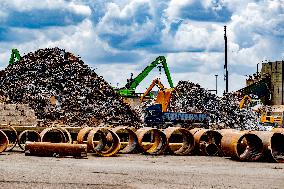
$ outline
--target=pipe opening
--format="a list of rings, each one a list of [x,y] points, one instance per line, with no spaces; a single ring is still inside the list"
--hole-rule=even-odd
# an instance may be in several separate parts
[[[6,150],[7,147],[9,143],[8,138],[4,132],[0,130],[0,153]]]
[[[278,133],[274,133],[272,137],[271,138],[271,151],[272,155],[276,162],[279,162],[283,163],[284,161],[284,134]]]
[[[21,132],[19,136],[19,142],[18,140],[19,147],[23,150],[25,150],[25,144],[27,141],[32,142],[40,142],[41,140],[40,136],[38,132],[33,130],[26,130],[22,132]]]
[[[134,131],[129,128],[125,127],[116,127],[118,128],[114,128],[113,130],[118,136],[120,140],[121,144],[120,151],[118,152],[123,153],[132,153],[136,149],[138,144],[138,140],[136,135]]]
[[[261,140],[257,135],[253,134],[245,134],[238,140],[237,147],[237,153],[241,160],[248,161],[256,161],[262,156],[263,152],[263,144]]]
[[[18,137],[17,132],[13,127],[9,126],[7,127],[1,128],[1,130],[5,133],[8,138],[8,145],[5,151],[11,151],[16,145],[18,141]]]
[[[55,128],[46,128],[48,129],[44,129],[40,134],[41,138],[41,142],[45,142],[58,143],[65,143],[66,141],[65,135],[63,131],[59,129]]]
[[[192,134],[187,130],[182,128],[175,128],[172,132],[170,130],[169,132],[168,142],[169,144],[169,151],[177,155],[187,155],[191,153],[194,149],[194,138]],[[168,132],[166,128],[165,133],[167,133]],[[171,128],[169,128],[169,130],[173,129]]]

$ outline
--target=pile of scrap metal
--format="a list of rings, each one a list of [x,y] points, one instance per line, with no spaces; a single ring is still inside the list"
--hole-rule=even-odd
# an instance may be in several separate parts
[[[11,126],[0,130],[0,152],[7,151],[11,151],[17,143],[27,156],[48,156],[63,157],[67,156],[82,157],[87,157],[88,153],[103,157],[117,156],[118,154],[139,153],[153,155],[195,155],[218,156],[230,157],[239,161],[260,161],[284,163],[284,129],[278,128],[271,131],[255,131],[228,129],[217,130],[197,128],[189,130],[181,127],[169,127],[163,130],[147,127],[138,129],[122,126],[114,128],[104,127],[84,127],[77,133],[74,139],[65,127],[58,127],[46,128],[39,133],[34,130],[24,130],[18,136],[16,131]]]
[[[239,102],[236,96],[229,93],[224,95],[223,97],[219,97],[211,93],[197,84],[187,81],[180,81],[175,88],[176,93],[173,94],[171,99],[169,108],[171,111],[188,112],[205,112],[210,114],[210,121],[211,127],[216,129],[227,128],[244,129],[253,130],[257,129],[257,113],[244,109],[239,109]]]
[[[100,76],[99,76],[79,58],[70,53],[58,48],[47,48],[38,50],[21,57],[21,59],[10,65],[0,73],[0,94],[4,95],[5,103],[20,104],[18,103],[28,104],[35,112],[38,119],[48,122],[56,121],[70,125],[80,125],[87,124],[93,126],[103,123],[118,124],[123,124],[139,126],[139,121],[128,106],[124,104],[122,100],[108,83]]]

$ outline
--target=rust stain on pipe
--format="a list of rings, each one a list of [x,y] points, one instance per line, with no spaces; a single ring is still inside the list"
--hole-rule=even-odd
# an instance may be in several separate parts
[[[19,135],[18,139],[18,143],[19,147],[23,150],[25,150],[25,144],[27,141],[32,142],[40,142],[41,140],[40,134],[37,131],[33,130],[26,130],[22,132]]]
[[[0,131],[0,153],[4,151],[5,151],[8,146],[9,142],[8,138],[5,133],[1,130]]]
[[[26,142],[25,147],[25,155],[28,156],[44,156],[51,157],[49,156],[62,157],[68,156],[79,157],[87,157],[87,145],[85,144],[80,144],[60,143],[40,142]]]
[[[192,153],[194,149],[194,144],[195,144],[193,135],[189,130],[179,127],[168,127],[168,128],[164,130],[164,132],[166,135],[167,139],[167,143],[169,144],[167,149],[172,153],[176,155],[188,155]],[[172,147],[171,140],[174,137],[182,137],[182,145],[177,149],[175,149]]]
[[[258,161],[263,155],[264,147],[263,149],[263,144],[260,138],[255,134],[251,133],[248,131],[234,131],[230,132],[223,132],[222,134],[223,136],[221,142],[221,147],[223,152],[225,156],[228,156],[237,159],[241,161]]]
[[[155,128],[145,127],[143,128],[141,128],[136,131],[136,134],[138,138],[138,142],[139,146],[143,153],[148,154],[155,155],[159,155],[164,153],[168,145],[166,135],[161,131]],[[146,135],[147,133],[150,140],[151,145],[144,145],[143,143]]]

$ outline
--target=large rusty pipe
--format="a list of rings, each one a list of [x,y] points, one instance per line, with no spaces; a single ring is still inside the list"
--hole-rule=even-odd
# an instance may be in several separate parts
[[[198,154],[203,155],[207,155],[211,156],[218,155],[221,151],[221,141],[222,135],[217,131],[206,129],[204,129],[196,128],[189,131],[193,134],[195,142],[195,150],[197,153]]]
[[[25,144],[27,141],[32,142],[40,142],[41,140],[40,134],[37,131],[33,130],[26,130],[22,132],[19,135],[18,139],[18,143],[19,147],[23,150],[25,150]]]
[[[4,126],[6,127],[1,127],[1,130],[5,133],[8,138],[9,143],[5,151],[10,151],[16,146],[18,142],[18,138],[17,131],[11,126]]]
[[[238,160],[243,161],[258,161],[263,155],[264,148],[261,139],[255,134],[251,133],[248,131],[233,131],[229,132],[222,132],[223,137],[222,138],[221,143],[221,147],[223,152],[225,156],[231,157]]]
[[[0,131],[0,153],[4,151],[5,151],[8,146],[9,142],[7,135],[1,130]]]
[[[142,128],[141,128],[135,132],[138,138],[138,143],[140,148],[143,153],[148,154],[155,155],[159,155],[164,153],[168,145],[166,135],[161,131],[155,128],[146,127]],[[146,145],[143,144],[146,134],[149,134],[151,139],[151,144],[146,146]]]
[[[168,146],[168,151],[173,154],[178,155],[188,155],[192,153],[194,149],[194,144],[195,144],[193,135],[189,130],[179,127],[169,127],[163,131],[166,134]],[[172,142],[171,142],[173,137],[182,137],[182,144],[178,149],[174,149],[172,146]]]
[[[90,148],[96,155],[104,157],[114,156],[120,149],[120,140],[117,134],[110,129],[103,127],[96,127],[91,130],[88,135],[87,142],[88,149]],[[112,140],[108,142],[111,142],[111,146],[107,146],[107,138],[106,139],[107,134],[110,134]],[[97,142],[94,142],[95,135],[99,135],[100,141],[97,145]]]
[[[41,140],[41,142],[45,142],[60,143],[66,143],[67,140],[64,133],[61,129],[54,127],[50,127],[52,128],[47,128],[43,130],[40,134]]]
[[[25,147],[25,155],[28,156],[44,156],[51,157],[49,156],[62,157],[68,156],[79,157],[86,157],[87,155],[87,145],[85,144],[80,144],[60,143],[40,142],[26,142]]]
[[[120,136],[120,134],[126,134],[128,135],[127,140],[128,138],[127,144],[126,146],[122,146],[122,144],[119,152],[122,153],[133,153],[136,149],[138,145],[138,139],[136,134],[135,133],[134,129],[128,127],[123,126],[117,127],[116,127],[111,130],[116,133],[120,138],[120,142],[121,141],[126,142],[122,140],[126,137]]]
[[[264,156],[265,154],[264,160],[276,162],[284,162],[284,131],[283,133],[279,132],[259,131],[254,131],[250,133],[252,133],[256,134],[262,141],[264,149]]]

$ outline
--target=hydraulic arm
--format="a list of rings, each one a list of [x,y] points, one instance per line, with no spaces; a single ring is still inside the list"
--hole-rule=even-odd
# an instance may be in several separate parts
[[[132,96],[135,92],[136,87],[140,84],[143,80],[153,69],[154,68],[162,64],[162,66],[165,72],[166,76],[171,88],[175,87],[173,85],[173,84],[169,70],[166,62],[166,58],[163,56],[159,56],[137,76],[133,79],[130,79],[123,89],[121,89],[118,91],[120,95],[125,96]]]

